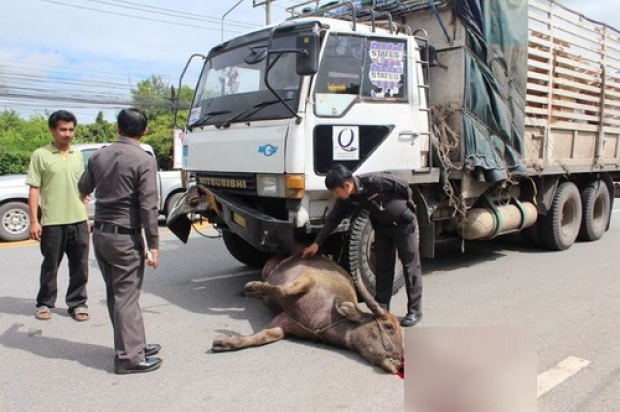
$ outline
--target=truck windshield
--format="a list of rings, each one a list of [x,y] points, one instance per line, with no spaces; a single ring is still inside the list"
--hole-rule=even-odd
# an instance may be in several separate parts
[[[267,58],[268,32],[262,40],[254,38],[253,42],[242,44],[236,43],[235,47],[225,48],[213,54],[207,59],[197,87],[196,94],[188,122],[188,127],[193,127],[212,124],[218,125],[229,122],[289,118],[294,116],[280,101],[267,105],[261,110],[248,110],[254,107],[259,107],[263,102],[274,100],[274,96],[266,87],[264,80],[268,59],[271,66],[268,78],[270,86],[293,108],[297,107],[301,77],[296,72],[296,54],[290,52],[279,54],[274,52]],[[272,39],[272,50],[294,48],[296,38],[292,34]],[[247,115],[234,117],[234,115],[242,112]]]

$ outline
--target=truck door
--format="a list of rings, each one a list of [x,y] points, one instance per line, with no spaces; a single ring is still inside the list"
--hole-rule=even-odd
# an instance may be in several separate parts
[[[427,107],[424,95],[417,86],[421,80],[421,73],[416,62],[417,51],[412,38],[402,36],[370,37],[332,33],[327,40],[315,86],[314,105],[315,124],[312,146],[314,174],[323,176],[334,163],[341,163],[357,173],[385,170],[414,170],[422,168],[422,156],[423,140],[420,134],[428,130],[426,113],[419,109]]]

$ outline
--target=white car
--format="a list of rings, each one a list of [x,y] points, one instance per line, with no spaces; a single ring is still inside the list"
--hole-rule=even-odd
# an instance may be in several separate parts
[[[0,176],[0,241],[16,241],[29,239],[30,219],[28,205],[29,186],[25,184],[26,174]],[[182,184],[180,171],[169,171],[165,172],[159,171],[158,176],[158,187],[160,198],[160,213],[167,214],[185,191]],[[83,156],[86,165],[91,155],[100,148],[108,145],[111,143],[94,143],[92,144],[76,144],[72,146],[81,151]],[[94,195],[87,206],[88,218],[93,220],[95,199]],[[142,144],[142,148],[154,157],[154,151],[150,145]]]

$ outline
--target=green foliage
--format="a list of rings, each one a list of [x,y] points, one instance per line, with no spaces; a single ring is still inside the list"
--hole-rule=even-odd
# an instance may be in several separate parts
[[[153,147],[159,162],[160,167],[164,170],[170,170],[173,165],[173,139],[175,126],[174,111],[174,106],[171,101],[171,94],[170,87],[162,82],[160,77],[152,76],[151,78],[139,82],[136,89],[132,89],[133,102],[134,106],[145,111],[149,120],[148,132],[143,141]],[[184,86],[176,93],[178,112],[178,116],[176,120],[177,127],[184,125],[186,121],[189,108],[194,91],[188,86]]]
[[[164,83],[160,77],[154,75],[147,79],[143,80],[138,83],[136,88],[131,90],[134,106],[145,111],[149,120],[155,120],[158,116],[171,112],[170,93],[171,95],[170,88]]]
[[[75,142],[84,143],[100,143],[114,141],[117,137],[116,125],[105,120],[103,116],[103,112],[99,112],[95,122],[87,125],[78,125],[74,138]]]
[[[175,127],[174,106],[171,101],[171,91],[169,86],[162,81],[160,77],[154,75],[137,83],[136,88],[131,90],[132,98],[132,105],[145,111],[149,120],[147,135],[142,141],[153,146],[160,166],[164,171],[173,167],[173,135]],[[0,175],[26,172],[31,155],[34,150],[51,142],[52,138],[47,125],[47,116],[39,115],[26,119],[21,118],[15,111],[7,110],[0,112]],[[116,124],[105,120],[102,112],[99,112],[95,122],[90,124],[78,124],[74,139],[74,143],[97,143],[115,141],[117,137],[117,131]],[[182,128],[186,121],[193,92],[189,86],[185,86],[176,91],[178,114],[176,121],[177,126]]]
[[[34,116],[29,120],[25,120],[21,118],[13,111],[6,110],[0,113],[0,174],[12,174],[25,172],[27,168],[31,154],[36,148],[43,146],[51,141],[46,119],[41,116]]]

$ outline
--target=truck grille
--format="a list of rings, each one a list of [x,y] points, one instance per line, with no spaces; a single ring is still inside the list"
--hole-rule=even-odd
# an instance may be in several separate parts
[[[220,189],[230,193],[242,193],[246,194],[251,193],[256,194],[256,179],[254,174],[246,173],[205,173],[196,175],[196,182],[208,188]]]

